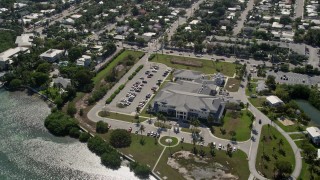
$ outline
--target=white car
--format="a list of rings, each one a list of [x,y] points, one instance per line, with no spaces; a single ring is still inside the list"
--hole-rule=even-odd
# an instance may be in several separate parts
[[[216,143],[214,142],[213,141],[213,146],[216,147]]]
[[[222,149],[222,145],[220,144],[219,143],[218,149],[221,150]]]
[[[234,146],[232,151],[235,152],[237,150],[236,146],[235,148]]]

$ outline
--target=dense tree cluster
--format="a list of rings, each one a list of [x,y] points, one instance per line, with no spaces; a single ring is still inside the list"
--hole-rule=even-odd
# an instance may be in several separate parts
[[[133,171],[136,176],[142,179],[148,179],[151,172],[151,170],[147,165],[143,165],[137,162],[130,162],[129,168],[130,166],[130,171]]]
[[[79,131],[78,125],[76,120],[68,116],[61,112],[57,111],[50,114],[45,120],[45,126],[50,132],[51,133],[57,136],[64,136],[72,134],[73,135],[76,133],[74,128],[76,128],[77,131]]]
[[[113,131],[112,130],[110,137],[110,143],[113,147],[118,148],[122,148],[130,146],[132,140],[131,139],[131,133],[124,129],[117,129]]]
[[[96,132],[102,134],[109,132],[108,131],[108,123],[102,121],[98,121],[96,124]]]

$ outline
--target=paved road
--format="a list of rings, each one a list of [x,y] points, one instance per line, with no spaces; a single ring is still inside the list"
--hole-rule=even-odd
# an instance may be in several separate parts
[[[296,0],[295,7],[295,15],[294,17],[295,19],[301,17],[303,20],[304,18],[304,6],[305,0]]]
[[[246,9],[242,12],[240,18],[237,22],[237,24],[234,28],[233,31],[233,35],[235,36],[239,34],[244,25],[244,21],[245,21],[248,14],[248,12],[252,10],[254,6],[254,0],[249,0],[247,4],[247,5]]]
[[[204,0],[200,0],[196,2],[197,3],[192,4],[190,8],[186,9],[185,8],[186,12],[185,17],[179,17],[178,20],[175,21],[166,32],[167,32],[168,36],[168,39],[170,42],[171,38],[176,31],[176,29],[177,29],[179,25],[186,23],[187,19],[193,16],[195,10],[199,9],[199,5],[204,2]]]

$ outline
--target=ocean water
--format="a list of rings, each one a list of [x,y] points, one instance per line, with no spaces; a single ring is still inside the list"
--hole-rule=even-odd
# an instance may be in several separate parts
[[[67,137],[56,137],[50,134],[44,126],[44,119],[51,112],[47,104],[37,97],[27,95],[23,92],[8,92],[0,89],[0,180],[20,180],[24,179],[29,180],[65,180],[77,179],[94,180],[132,180],[137,179],[127,166],[122,166],[119,170],[115,171],[105,168],[100,162],[100,158],[88,150],[86,144],[80,143],[78,140]]]

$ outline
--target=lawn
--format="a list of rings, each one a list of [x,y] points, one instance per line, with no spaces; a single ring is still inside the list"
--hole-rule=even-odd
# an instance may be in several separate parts
[[[266,100],[265,98],[248,98],[251,104],[256,107],[263,107],[264,104]]]
[[[132,142],[130,146],[130,147],[118,149],[118,150],[132,158],[140,163],[149,165],[151,169],[152,169],[161,153],[164,147],[159,144],[158,143],[156,138],[151,137],[132,134]],[[100,135],[105,138],[104,139],[108,140],[109,138],[110,132],[106,133],[108,134]]]
[[[186,69],[191,70],[200,71],[206,74],[213,74],[217,72],[221,72],[223,74],[227,76],[233,76],[236,72],[236,64],[224,62],[215,62],[211,60],[206,60],[194,58],[177,56],[167,55],[158,54],[154,56],[154,58],[150,61],[161,63],[173,68],[178,69]],[[201,64],[201,67],[191,66],[192,65],[177,64],[173,64],[172,61],[173,60],[189,62],[193,62],[197,64]]]
[[[231,155],[233,156],[231,157],[228,156],[225,151],[221,151],[215,150],[216,157],[212,157],[209,152],[210,148],[206,146],[202,148],[206,153],[206,157],[211,159],[207,160],[211,163],[216,162],[221,164],[224,166],[228,167],[230,173],[239,177],[239,179],[248,179],[248,178],[250,174],[247,159],[247,157],[245,153],[239,150]],[[171,166],[167,165],[168,157],[170,156],[170,152],[173,153],[183,150],[186,151],[191,151],[193,144],[181,143],[179,145],[171,148],[166,148],[166,149],[161,158],[155,170],[156,174],[158,172],[160,173],[159,177],[167,177],[167,179],[171,180],[177,180],[184,179],[180,173],[175,169],[174,170]],[[193,161],[192,163],[193,165],[197,164],[197,163]],[[197,146],[197,149],[200,149],[200,146]]]
[[[230,92],[237,92],[239,89],[241,82],[239,79],[233,78],[229,78],[225,86],[225,89]]]
[[[295,165],[294,153],[290,145],[287,141],[281,134],[281,133],[274,128],[275,127],[270,126],[270,130],[267,125],[263,125],[261,135],[256,161],[256,165],[257,171],[258,171],[265,175],[265,177],[269,178],[269,179],[273,178],[274,173],[273,171],[275,167],[275,163],[279,160],[290,162],[292,166],[292,170],[294,169]],[[279,146],[280,139],[282,139],[283,144]],[[264,158],[263,155],[263,151],[264,153]],[[264,142],[263,138],[265,138]]]
[[[305,139],[306,137],[306,135],[304,134],[291,134],[289,135],[293,140],[296,139]]]
[[[139,61],[139,57],[143,55],[145,53],[138,51],[136,51],[126,50],[117,57],[111,63],[107,65],[107,67],[98,73],[93,79],[95,86],[95,87],[99,87],[101,82],[113,68],[117,66],[119,62],[124,61],[130,54],[135,58],[135,62]]]
[[[190,133],[197,132],[195,133],[200,133],[201,131],[199,129],[187,128],[181,128],[181,131]]]
[[[139,122],[143,122],[143,121],[147,120],[147,118],[141,117],[139,117],[139,119],[136,119],[134,116],[123,114],[112,112],[108,112],[107,115],[103,112],[101,110],[98,114],[99,116],[108,118],[113,119],[129,122],[137,122],[139,120]]]
[[[251,88],[249,91],[248,86],[245,90],[245,92],[247,96],[251,96],[252,94],[256,94],[256,90],[257,84],[255,83],[251,83]]]
[[[162,122],[156,122],[153,124],[157,127],[160,127],[168,129],[171,129],[173,127],[169,125]]]
[[[285,126],[280,122],[278,121],[280,120],[276,120],[275,123],[279,126],[285,131],[288,132],[292,132],[303,131],[307,128],[304,126],[299,125],[296,123],[293,125],[289,126]]]
[[[179,140],[175,137],[167,136],[163,136],[162,138],[161,136],[160,142],[162,145],[169,146],[175,146],[178,142]],[[165,141],[168,139],[171,139],[172,140],[171,143]]]
[[[232,132],[232,131],[236,133],[234,137],[235,140],[240,141],[244,141],[249,139],[251,135],[251,131],[249,127],[252,122],[250,118],[247,114],[247,110],[242,111],[235,114],[231,111],[227,111],[223,119],[223,123],[222,127],[214,126],[213,127],[214,131],[214,135],[220,138],[227,139],[232,139],[232,135],[229,133]],[[224,132],[219,129],[222,128],[225,130],[225,134]]]

